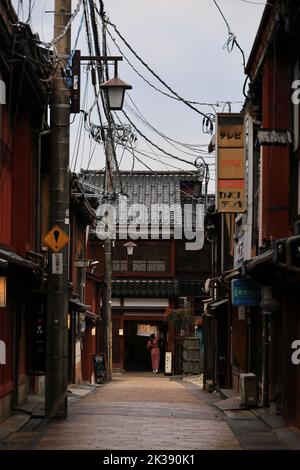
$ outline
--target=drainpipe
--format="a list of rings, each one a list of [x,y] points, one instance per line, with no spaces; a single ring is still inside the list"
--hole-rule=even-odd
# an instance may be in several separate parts
[[[270,370],[269,366],[270,356],[270,312],[262,311],[263,316],[262,319],[263,323],[262,328],[262,349],[263,353],[262,362],[262,403],[264,407],[268,407],[270,403],[270,398],[269,394],[270,388]]]
[[[262,299],[261,303],[262,315],[262,398],[263,406],[268,407],[270,403],[270,383],[271,379],[270,358],[271,360],[270,354],[272,338],[271,335],[271,323],[272,313],[278,310],[279,306],[277,299],[273,298],[272,293],[272,288],[269,286],[262,286]]]
[[[36,251],[40,254],[41,248],[41,139],[42,137],[51,133],[51,130],[41,130],[38,134],[38,148],[37,171],[37,179],[36,202]],[[44,116],[43,119],[44,122]]]
[[[225,233],[224,235],[225,227],[225,214],[222,213],[221,216],[221,261],[220,263],[221,273],[222,275],[224,271],[225,261]]]

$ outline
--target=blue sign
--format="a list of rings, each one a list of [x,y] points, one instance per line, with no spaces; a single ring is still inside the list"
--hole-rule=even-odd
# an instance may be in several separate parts
[[[232,305],[241,306],[255,306],[259,305],[260,301],[260,290],[255,287],[247,282],[240,279],[234,279],[231,283],[231,299]]]

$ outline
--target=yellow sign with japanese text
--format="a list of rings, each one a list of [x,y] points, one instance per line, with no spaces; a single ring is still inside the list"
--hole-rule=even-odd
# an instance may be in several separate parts
[[[217,211],[223,213],[237,213],[245,211],[245,187],[244,177],[245,173],[244,150],[244,136],[243,115],[239,113],[217,114],[216,139],[216,170],[217,174],[216,183],[216,191]]]

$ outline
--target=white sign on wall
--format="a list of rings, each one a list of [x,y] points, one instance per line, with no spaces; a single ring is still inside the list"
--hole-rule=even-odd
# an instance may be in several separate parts
[[[52,256],[52,274],[63,274],[63,254],[61,253],[53,253]]]
[[[172,352],[166,352],[165,355],[165,373],[167,374],[171,374],[172,372]]]
[[[4,81],[2,80],[0,80],[0,105],[2,105],[6,104],[6,86]]]
[[[4,342],[5,341],[0,340],[0,364],[6,364],[6,346]]]

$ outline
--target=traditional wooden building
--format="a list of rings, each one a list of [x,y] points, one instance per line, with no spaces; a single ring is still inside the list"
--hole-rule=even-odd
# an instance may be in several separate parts
[[[244,261],[244,275],[261,285],[261,302],[259,308],[254,311],[250,333],[254,334],[255,330],[261,332],[261,340],[257,342],[259,354],[255,353],[255,341],[249,349],[249,365],[257,369],[261,393],[261,399],[264,404],[282,414],[287,424],[300,427],[300,391],[299,387],[300,369],[292,360],[292,343],[300,337],[298,282],[299,276],[297,254],[299,243],[299,137],[300,133],[299,112],[299,102],[293,98],[296,82],[300,78],[299,33],[299,3],[291,0],[283,2],[275,0],[267,4],[247,66],[247,72],[251,80],[250,92],[245,111],[253,130],[253,152],[251,156],[254,167],[253,178],[253,222],[252,255],[258,255],[252,259]]]
[[[217,280],[222,299],[228,304],[228,321],[230,325],[226,341],[230,348],[231,362],[226,387],[232,386],[236,393],[240,392],[240,374],[250,372],[256,374],[259,404],[269,408],[271,413],[281,414],[288,425],[300,428],[300,389],[300,367],[292,357],[296,343],[300,337],[299,304],[299,218],[300,214],[299,197],[299,137],[300,133],[299,106],[300,61],[299,52],[300,37],[299,32],[300,5],[297,1],[269,0],[266,5],[246,68],[250,81],[248,96],[244,108],[244,124],[246,192],[246,212],[236,217],[231,239],[234,244],[234,265],[230,272],[220,269]],[[232,305],[232,282],[235,278],[245,282],[243,289],[256,294],[258,300],[252,304],[252,299]]]
[[[100,352],[101,346],[100,337],[101,339],[100,304],[102,285],[101,281],[93,275],[93,267],[89,243],[89,230],[95,226],[95,211],[92,206],[95,201],[89,202],[84,193],[84,189],[74,173],[71,180],[70,217],[70,237],[71,237],[69,262],[70,282],[69,317],[69,383],[80,383],[84,381],[94,383],[94,364],[93,360],[96,353]]]
[[[112,301],[113,367],[114,371],[135,370],[150,370],[150,357],[145,345],[151,332],[158,331],[163,339],[161,367],[164,371],[164,351],[173,353],[173,372],[182,372],[182,358],[181,349],[184,336],[194,334],[195,322],[194,316],[200,316],[203,311],[203,299],[208,295],[203,291],[204,282],[210,271],[210,244],[206,242],[197,249],[187,249],[185,236],[176,239],[175,232],[179,227],[177,223],[182,217],[184,210],[190,210],[194,215],[197,204],[203,206],[204,199],[201,190],[201,182],[198,172],[147,172],[120,172],[120,178],[115,178],[115,193],[121,195],[121,200],[116,197],[117,231],[112,254],[113,258]],[[82,183],[87,193],[98,194],[101,203],[103,192],[103,172],[81,172]],[[94,234],[91,239],[91,257],[99,262],[93,273],[103,280],[104,270],[104,259],[103,242]],[[179,309],[192,313],[192,319],[189,325],[180,325],[169,320],[169,314]],[[133,239],[125,232],[136,219],[135,210],[140,211],[137,226],[138,233]],[[129,240],[134,243],[133,254],[128,254],[126,244]],[[159,214],[155,213],[158,203],[166,209]],[[203,231],[203,219],[197,233]],[[126,204],[128,217],[123,218]],[[195,217],[191,223],[196,228]]]
[[[47,78],[50,69],[47,57],[42,49],[37,46],[28,24],[20,24],[10,1],[0,3],[0,85],[1,89],[0,110],[0,265],[1,287],[0,320],[0,337],[3,353],[0,368],[0,417],[10,414],[13,408],[24,402],[29,389],[37,387],[37,383],[29,378],[33,374],[38,374],[44,370],[43,362],[45,341],[44,321],[43,282],[44,259],[41,253],[40,236],[41,205],[40,182],[42,152],[42,136],[45,130],[45,111],[47,104],[47,84],[40,79]]]

